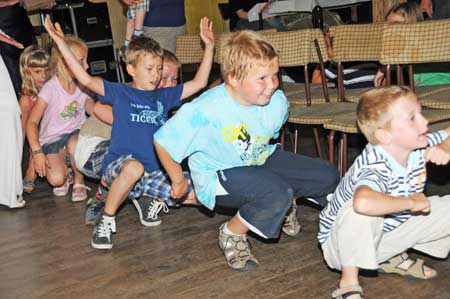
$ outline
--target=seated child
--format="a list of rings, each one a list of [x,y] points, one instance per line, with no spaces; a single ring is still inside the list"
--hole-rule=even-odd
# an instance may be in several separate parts
[[[127,197],[131,197],[138,208],[142,223],[142,211],[152,210],[151,217],[145,220],[148,225],[158,225],[161,221],[157,215],[163,209],[167,209],[163,199],[170,197],[170,187],[167,183],[167,177],[161,170],[153,148],[153,134],[167,120],[169,111],[181,104],[181,99],[185,99],[206,86],[213,59],[214,45],[214,36],[212,30],[212,23],[205,17],[200,22],[200,34],[205,46],[204,57],[197,73],[193,80],[172,88],[156,89],[161,78],[163,50],[152,38],[140,37],[132,40],[126,52],[126,68],[133,80],[132,86],[120,83],[112,83],[97,77],[90,76],[81,66],[65,42],[61,37],[62,33],[58,25],[56,29],[47,15],[45,21],[45,27],[59,48],[72,72],[81,83],[98,95],[101,103],[110,104],[112,108],[114,121],[112,125],[111,141],[102,166],[103,175],[102,179],[109,191],[106,200],[105,208],[94,229],[91,241],[92,246],[97,249],[111,249],[113,245],[112,240],[112,233],[116,231],[115,226],[115,215],[118,209]],[[188,197],[195,196],[192,187]],[[137,200],[141,197],[150,197],[149,200]]]
[[[357,117],[359,126],[369,143],[350,168],[332,196],[328,205],[320,214],[320,231],[318,236],[326,263],[332,268],[342,271],[341,278],[338,289],[333,292],[332,298],[361,298],[362,292],[358,278],[359,269],[377,269],[381,272],[395,273],[422,279],[428,279],[436,276],[436,271],[424,266],[421,260],[409,260],[405,251],[411,248],[439,258],[446,258],[450,249],[450,218],[448,214],[450,207],[450,196],[434,196],[427,198],[423,193],[426,180],[426,161],[445,165],[450,159],[450,127],[444,131],[428,134],[427,121],[422,114],[420,105],[417,98],[413,92],[403,87],[394,86],[370,90],[362,96],[357,109]]]
[[[328,194],[333,191],[338,182],[338,175],[334,166],[323,160],[311,158],[283,151],[277,144],[271,144],[270,140],[278,137],[279,132],[288,116],[288,102],[281,90],[277,91],[279,64],[277,51],[257,33],[249,31],[231,33],[223,40],[222,49],[224,59],[221,64],[221,72],[225,83],[207,91],[194,101],[184,105],[177,112],[164,126],[155,133],[155,147],[159,158],[171,179],[173,196],[177,198],[182,196],[188,191],[188,183],[184,177],[179,163],[185,158],[189,156],[189,165],[198,200],[212,211],[216,205],[238,210],[237,214],[228,222],[222,224],[219,230],[219,244],[230,267],[240,271],[252,270],[256,267],[257,261],[250,251],[247,240],[248,230],[264,238],[269,239],[278,238],[286,213],[293,205],[294,198],[300,196],[315,198],[318,202],[324,202]],[[293,217],[288,216],[289,220],[298,224],[294,209]],[[292,235],[298,234],[299,229],[292,229]]]
[[[75,161],[78,169],[85,175],[91,178],[100,180],[102,175],[102,167],[103,160],[109,146],[111,137],[111,126],[113,118],[111,106],[97,102],[94,107],[94,114],[85,122],[80,131],[77,146],[75,152]],[[163,67],[161,79],[157,88],[175,87],[178,82],[178,74],[180,63],[174,54],[167,50],[164,50],[163,59]],[[88,199],[86,203],[85,224],[94,224],[104,207],[108,189],[101,182],[94,197]],[[177,204],[168,198],[165,203],[169,206],[173,206]],[[150,217],[144,215],[144,219]]]

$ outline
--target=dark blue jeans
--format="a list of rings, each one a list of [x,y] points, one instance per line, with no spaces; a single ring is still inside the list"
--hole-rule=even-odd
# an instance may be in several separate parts
[[[326,161],[296,154],[277,149],[262,166],[254,166],[240,167],[218,171],[219,181],[229,195],[216,196],[216,205],[224,207],[237,209],[241,218],[250,225],[250,230],[267,238],[277,238],[285,216],[292,203],[293,199],[297,197],[306,197],[316,199],[322,206],[327,203],[326,196],[334,191],[339,181],[339,176],[335,166]]]

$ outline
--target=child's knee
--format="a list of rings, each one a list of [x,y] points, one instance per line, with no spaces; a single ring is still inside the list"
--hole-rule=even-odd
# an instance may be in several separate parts
[[[65,183],[66,177],[62,172],[48,172],[46,176],[47,180],[51,186],[61,186]]]
[[[142,163],[136,160],[132,160],[130,161],[126,161],[122,167],[120,174],[129,179],[135,182],[136,181],[140,179],[144,173],[144,167]]]

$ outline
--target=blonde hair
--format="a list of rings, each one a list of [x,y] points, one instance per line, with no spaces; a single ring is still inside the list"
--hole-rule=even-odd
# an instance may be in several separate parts
[[[245,30],[225,35],[222,39],[220,47],[221,74],[225,82],[228,82],[228,78],[231,77],[240,80],[244,79],[248,74],[249,70],[255,66],[267,65],[274,62],[278,63],[278,53],[271,44],[260,35],[252,31]]]
[[[357,106],[357,121],[359,127],[368,141],[372,144],[377,144],[378,142],[375,136],[375,132],[377,129],[390,127],[391,117],[387,112],[392,104],[401,97],[410,96],[416,97],[414,93],[407,87],[393,86],[377,88],[364,93],[361,97]]]
[[[126,64],[130,64],[135,66],[141,57],[146,54],[150,54],[157,57],[163,58],[163,50],[160,46],[154,39],[148,37],[142,36],[133,39],[128,46],[125,52]]]
[[[172,64],[176,66],[177,66],[178,69],[181,65],[177,57],[170,51],[166,49],[163,49],[163,64],[167,62]]]
[[[390,14],[396,14],[400,16],[404,19],[406,23],[414,23],[419,22],[424,20],[423,17],[422,12],[417,4],[413,2],[405,2],[403,3],[399,3],[391,7],[387,13],[385,17],[386,20]]]
[[[39,91],[34,81],[29,68],[49,68],[50,57],[46,50],[40,48],[36,45],[32,45],[24,49],[24,50],[20,56],[20,72],[22,79],[22,95],[31,96],[33,97],[37,95]]]
[[[56,44],[54,44],[51,51],[51,75],[57,74],[62,81],[66,82],[70,82],[74,81],[74,77],[66,65],[65,60]],[[84,50],[87,55],[88,50],[87,46],[83,40],[77,37],[68,35],[64,37],[66,43],[70,50],[79,49]]]

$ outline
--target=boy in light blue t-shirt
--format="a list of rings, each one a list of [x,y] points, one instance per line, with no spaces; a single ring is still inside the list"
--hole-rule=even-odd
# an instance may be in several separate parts
[[[450,159],[450,127],[444,130],[428,134],[427,121],[421,113],[420,103],[414,93],[407,88],[393,86],[369,91],[362,96],[357,109],[358,123],[369,143],[353,164],[340,183],[333,195],[329,197],[329,204],[320,213],[320,231],[318,237],[322,247],[325,260],[330,267],[342,271],[338,289],[333,292],[332,298],[362,299],[362,289],[359,284],[358,274],[360,268],[377,270],[383,273],[395,273],[408,277],[420,279],[430,279],[437,275],[436,271],[424,265],[421,259],[413,260],[404,252],[411,248],[439,258],[447,258],[450,248],[450,195],[426,197],[423,193],[426,180],[426,161],[445,165]]]
[[[154,136],[156,151],[172,182],[172,193],[175,198],[183,196],[187,191],[188,184],[182,174],[180,163],[184,158],[189,157],[189,166],[198,200],[209,209],[219,206],[238,210],[237,214],[219,228],[219,245],[222,250],[230,267],[236,270],[244,271],[253,269],[258,262],[249,249],[246,235],[249,230],[266,239],[278,238],[286,214],[297,196],[312,198],[321,203],[326,202],[326,195],[332,192],[338,181],[336,168],[325,161],[282,151],[277,144],[271,144],[270,140],[278,137],[281,128],[288,116],[288,101],[282,92],[278,90],[278,54],[271,45],[254,32],[244,31],[231,34],[224,39],[221,48],[221,57],[226,57],[221,64],[221,72],[225,83],[210,90],[192,102],[184,105]],[[282,230],[291,236],[300,233],[294,207],[286,220],[287,226]]]

